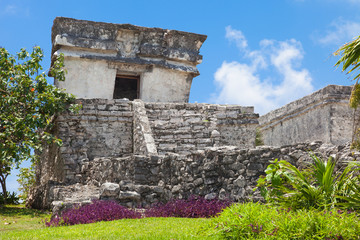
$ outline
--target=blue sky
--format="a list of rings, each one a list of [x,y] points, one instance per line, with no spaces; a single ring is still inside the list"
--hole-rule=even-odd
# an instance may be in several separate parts
[[[350,85],[351,79],[333,66],[337,59],[331,55],[339,46],[351,40],[360,33],[360,0],[241,0],[215,1],[211,0],[201,1],[151,1],[121,0],[115,1],[69,0],[55,1],[25,0],[0,0],[0,45],[12,53],[15,53],[24,47],[30,50],[35,45],[42,47],[45,53],[44,69],[49,68],[51,45],[51,27],[55,16],[61,16],[96,21],[131,24],[148,27],[155,27],[193,32],[209,36],[200,50],[204,60],[198,67],[201,75],[194,79],[190,96],[190,102],[222,103],[255,106],[255,112],[262,114],[308,94],[329,84]],[[8,180],[8,187],[11,191],[16,190],[15,173]]]

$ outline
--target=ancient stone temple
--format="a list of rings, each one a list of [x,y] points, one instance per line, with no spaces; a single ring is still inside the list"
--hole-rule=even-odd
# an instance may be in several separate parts
[[[47,146],[42,154],[37,174],[37,185],[29,202],[33,207],[46,208],[89,202],[93,199],[114,199],[128,206],[147,206],[152,203],[176,197],[185,197],[193,194],[215,196],[222,189],[222,195],[236,195],[240,190],[219,186],[219,175],[222,170],[212,163],[205,164],[204,151],[209,148],[224,149],[222,150],[255,147],[255,130],[258,125],[258,114],[254,113],[253,107],[188,103],[189,93],[193,77],[199,75],[196,65],[202,60],[199,50],[207,36],[172,30],[139,27],[127,24],[113,24],[85,21],[66,18],[56,18],[52,30],[53,55],[64,54],[67,73],[65,82],[54,81],[56,85],[76,95],[83,107],[78,114],[65,113],[57,117],[54,133],[64,141],[61,147],[53,145]],[[242,177],[237,183],[243,186],[239,198],[245,194]],[[227,185],[233,182],[240,173],[231,173],[234,179],[230,182],[220,183]]]

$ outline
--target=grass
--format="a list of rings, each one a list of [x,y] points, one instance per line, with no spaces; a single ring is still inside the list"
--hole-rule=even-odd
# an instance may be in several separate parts
[[[283,209],[268,205],[256,203],[246,203],[242,204],[235,204],[223,211],[219,217],[211,219],[212,224],[208,225],[208,229],[203,229],[214,236],[216,236],[220,239],[360,239],[360,226],[358,213],[352,212],[343,212],[339,210],[333,209],[333,211],[320,211],[315,209],[311,210],[304,209],[298,210]]]
[[[175,239],[300,239],[360,239],[360,227],[359,216],[356,212],[348,213],[339,211],[299,210],[295,211],[257,203],[246,203],[244,204],[234,204],[223,211],[218,217],[210,218],[176,218],[172,217],[166,218],[160,217],[156,218],[124,219],[113,221],[57,227],[45,227],[43,219],[51,215],[35,210],[27,209],[22,206],[7,206],[0,209],[0,239]],[[4,224],[6,221],[12,224]]]
[[[50,214],[38,210],[28,209],[23,205],[7,205],[3,206],[0,206],[0,237],[5,232],[12,231],[27,230],[45,228],[44,224],[42,220],[50,217]]]
[[[182,218],[145,218],[143,219],[123,219],[114,221],[70,226],[54,227],[30,230],[20,231],[21,230],[0,233],[0,239],[204,239],[204,236],[200,232],[202,227],[208,224],[210,220],[200,218],[196,219]]]
[[[7,206],[0,209],[0,239],[204,239],[207,237],[202,233],[202,229],[210,223],[211,219],[199,218],[154,218],[132,219],[124,219],[108,222],[102,222],[70,226],[56,227],[46,227],[42,220],[51,215],[35,210],[27,209],[22,206]],[[7,222],[12,224],[4,224]]]

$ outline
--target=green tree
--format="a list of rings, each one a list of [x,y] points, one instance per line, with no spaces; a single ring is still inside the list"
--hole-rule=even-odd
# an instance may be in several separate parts
[[[354,148],[360,148],[360,127],[359,129],[360,121],[356,117],[356,111],[360,103],[360,83],[359,85],[360,74],[358,70],[360,69],[360,36],[352,41],[344,45],[337,50],[333,55],[341,55],[340,59],[336,62],[335,66],[339,66],[342,65],[342,71],[347,74],[351,74],[351,78],[355,81],[352,91],[349,103],[350,103],[350,107],[354,108],[354,118],[352,144]]]
[[[24,201],[26,201],[27,198],[31,188],[34,186],[35,182],[35,163],[32,163],[30,167],[20,169],[20,173],[16,176],[18,177],[17,182],[18,182],[20,186],[18,190],[20,191],[20,193],[19,198],[23,200]]]
[[[31,153],[31,149],[41,151],[43,142],[61,144],[61,140],[49,133],[49,131],[53,125],[56,114],[66,110],[68,105],[74,101],[74,96],[66,93],[52,85],[47,83],[45,72],[39,72],[44,69],[40,64],[43,58],[43,53],[40,47],[34,47],[30,54],[24,48],[14,56],[8,53],[6,49],[0,47],[0,183],[6,200],[6,179],[12,168],[18,167],[21,162],[28,159],[35,161],[37,157]],[[60,81],[65,81],[65,72],[63,62],[63,56],[58,56],[49,72],[49,74]],[[70,104],[70,110],[76,110],[77,105]]]

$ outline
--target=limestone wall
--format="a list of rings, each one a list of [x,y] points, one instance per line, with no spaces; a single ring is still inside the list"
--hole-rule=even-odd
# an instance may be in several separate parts
[[[157,148],[159,154],[163,154],[167,152],[173,152],[183,154],[189,154],[191,151],[204,149],[206,147],[229,145],[237,146],[242,148],[255,146],[255,132],[258,122],[258,114],[254,114],[252,107],[233,106],[206,104],[194,104],[174,103],[170,104],[158,103],[146,103],[145,105],[149,121]]]
[[[164,154],[168,152],[183,154],[189,154],[193,151],[205,149],[205,147],[232,145],[240,147],[253,147],[258,114],[252,113],[253,108],[236,106],[214,105],[206,104],[148,103],[144,104],[141,100],[132,101],[124,100],[89,99],[78,99],[77,103],[82,103],[82,108],[77,114],[65,113],[58,117],[54,133],[63,141],[63,145],[59,148],[53,145],[45,147],[42,157],[42,161],[41,182],[44,183],[49,180],[71,183],[82,182],[81,169],[91,163],[95,158],[108,157],[122,157],[134,154]]]
[[[81,177],[81,168],[83,165],[97,157],[105,157],[122,156],[132,154],[133,150],[132,135],[132,125],[133,115],[131,105],[129,101],[121,100],[85,99],[76,101],[82,104],[82,110],[77,114],[65,113],[57,118],[56,127],[57,136],[62,139],[63,145],[58,149],[53,145],[51,150],[45,149],[46,155],[42,157],[43,164],[40,165],[44,168],[51,163],[60,162],[54,165],[61,165],[61,170],[58,174],[63,176],[56,179],[61,182],[78,182]],[[44,182],[48,181],[55,172],[50,169],[43,169],[41,175]]]
[[[167,201],[172,198],[185,198],[192,194],[204,196],[208,199],[217,198],[228,198],[239,201],[257,200],[261,199],[259,191],[253,191],[259,176],[263,174],[270,161],[276,158],[286,160],[297,166],[304,167],[311,162],[309,150],[325,158],[332,156],[337,162],[338,168],[347,161],[359,160],[360,152],[350,150],[349,145],[336,146],[314,142],[281,147],[259,147],[247,149],[240,149],[233,147],[215,147],[195,152],[187,156],[176,154],[154,155],[149,156],[138,155],[122,158],[97,158],[83,169],[83,183],[67,186],[54,186],[50,188],[49,200],[56,207],[72,203],[87,203],[91,199],[113,199],[128,207],[146,207],[158,201]]]
[[[348,105],[349,98],[351,91],[351,86],[344,86],[330,85],[309,95],[288,104],[283,107],[264,115],[259,118],[259,122],[265,145],[279,146],[308,141],[313,141],[320,140],[327,143],[342,144],[351,140],[352,128],[352,116],[353,112]]]
[[[193,180],[200,185],[209,181],[207,177],[215,176],[211,169],[205,168],[208,162],[206,153],[208,147],[220,147],[226,145],[232,145],[231,149],[250,147],[254,146],[258,114],[254,114],[252,107],[203,104],[175,103],[144,103],[140,100],[131,101],[125,100],[85,99],[78,99],[76,103],[81,103],[83,107],[81,111],[75,114],[69,112],[58,116],[53,133],[63,140],[63,144],[60,148],[54,145],[46,146],[41,156],[41,162],[38,170],[37,193],[32,194],[34,199],[32,206],[41,208],[50,206],[52,201],[63,201],[67,199],[75,199],[82,202],[89,198],[113,198],[111,194],[100,193],[103,184],[107,182],[124,185],[121,191],[135,192],[133,197],[138,201],[144,197],[143,204],[149,204],[160,199],[165,199],[187,193],[210,193],[208,188],[200,192],[197,188],[187,191]],[[129,192],[120,199],[127,204],[129,200]],[[203,180],[198,179],[206,176]]]

